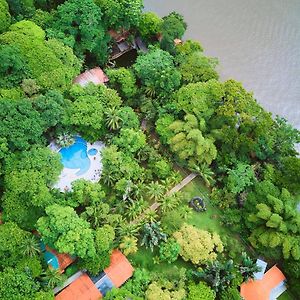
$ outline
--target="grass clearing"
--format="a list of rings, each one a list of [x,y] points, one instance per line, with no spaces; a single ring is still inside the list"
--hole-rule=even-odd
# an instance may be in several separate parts
[[[134,266],[138,266],[138,267],[147,269],[149,271],[157,273],[161,273],[168,277],[172,276],[173,275],[174,277],[174,272],[178,274],[178,269],[183,268],[190,268],[192,265],[186,262],[179,258],[176,262],[170,264],[166,262],[160,262],[159,264],[155,263],[155,257],[158,256],[158,250],[156,249],[152,252],[144,247],[140,247],[138,251],[134,254],[133,254],[128,257],[131,262],[132,262]]]
[[[189,200],[195,196],[199,196],[204,199],[206,206],[207,210],[204,212],[199,212],[193,211],[192,216],[187,222],[187,223],[196,227],[199,229],[205,230],[211,232],[215,232],[219,234],[223,242],[227,243],[227,247],[229,256],[234,259],[238,259],[238,253],[250,251],[249,245],[244,243],[239,235],[233,232],[227,227],[221,224],[221,214],[220,210],[212,205],[209,199],[209,191],[200,178],[198,176],[181,190],[185,195],[185,202],[187,206]]]
[[[181,190],[185,195],[186,203],[188,206],[188,201],[195,196],[199,196],[204,199],[206,206],[207,210],[204,212],[198,212],[194,211],[191,218],[188,223],[200,229],[206,230],[212,232],[216,232],[220,234],[226,234],[227,232],[226,228],[220,224],[220,214],[219,210],[213,207],[209,200],[208,195],[208,189],[206,188],[198,177],[197,177]]]

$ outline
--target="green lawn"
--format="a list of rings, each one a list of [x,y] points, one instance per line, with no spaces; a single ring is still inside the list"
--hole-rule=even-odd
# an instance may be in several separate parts
[[[220,218],[221,213],[219,209],[213,206],[209,200],[209,192],[207,188],[203,183],[199,177],[196,178],[181,190],[185,193],[184,201],[188,202],[192,197],[199,196],[203,198],[205,202],[207,210],[204,212],[199,212],[193,211],[191,219],[186,222],[200,229],[218,233],[223,241],[227,242],[228,253],[230,257],[234,259],[235,257],[238,259],[237,253],[245,252],[249,252],[250,249],[247,244],[244,243],[238,234],[232,232],[229,228],[222,225]]]
[[[288,290],[284,292],[278,299],[279,300],[295,300],[295,298],[290,294]]]
[[[169,264],[165,262],[160,262],[159,264],[155,264],[154,259],[158,254],[156,249],[153,253],[149,250],[151,249],[147,249],[144,247],[139,247],[138,251],[134,254],[128,257],[132,264],[136,267],[144,268],[152,272],[161,273],[162,273],[168,277],[173,275],[171,274],[178,272],[178,269],[183,268],[189,268],[193,266],[179,258],[175,263]]]
[[[208,191],[199,178],[196,178],[181,190],[186,194],[185,200],[187,204],[192,197],[198,196],[202,197],[205,202],[207,210],[204,212],[199,212],[193,211],[192,218],[187,222],[190,224],[200,229],[206,230],[212,232],[216,232],[220,234],[227,234],[227,229],[220,224],[220,214],[218,210],[212,206],[209,200],[208,195]]]

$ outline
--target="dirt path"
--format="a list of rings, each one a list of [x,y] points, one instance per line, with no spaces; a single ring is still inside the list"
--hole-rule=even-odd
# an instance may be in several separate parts
[[[179,191],[185,186],[193,180],[198,175],[195,173],[191,173],[186,177],[178,184],[166,193],[165,196],[168,196]],[[149,211],[155,211],[159,208],[160,204],[158,202],[154,202],[149,208],[145,210],[146,211],[132,221],[131,220],[130,224],[134,224],[139,222]]]

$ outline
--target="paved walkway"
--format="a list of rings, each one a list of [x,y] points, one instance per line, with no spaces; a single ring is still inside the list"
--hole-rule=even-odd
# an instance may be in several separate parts
[[[196,177],[197,177],[198,174],[194,173],[191,173],[186,177],[178,184],[166,193],[165,196],[168,196],[179,191]],[[143,213],[132,221],[131,220],[130,224],[134,224],[141,220],[149,211],[155,211],[159,208],[160,204],[157,202],[155,202]]]

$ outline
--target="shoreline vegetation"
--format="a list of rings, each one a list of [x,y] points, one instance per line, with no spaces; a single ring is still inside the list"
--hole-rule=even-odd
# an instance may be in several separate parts
[[[0,273],[0,300],[34,299],[39,300],[55,299],[53,288],[57,291],[78,271],[85,270],[92,279],[111,265],[110,257],[116,248],[126,256],[134,269],[133,275],[120,287],[105,292],[104,299],[161,300],[241,300],[240,289],[243,282],[249,282],[259,270],[255,262],[259,258],[268,262],[268,269],[276,264],[285,275],[287,291],[278,299],[300,299],[300,214],[296,208],[300,196],[300,160],[294,146],[300,139],[300,133],[281,117],[273,117],[258,104],[252,93],[245,90],[240,82],[233,80],[220,82],[217,70],[218,59],[205,56],[201,44],[193,40],[182,41],[187,25],[180,14],[173,12],[162,18],[151,12],[142,12],[143,0],[15,0],[0,0]],[[70,146],[78,134],[90,144],[103,140],[105,146],[101,151],[102,174],[99,182],[76,180],[69,191],[62,192],[54,188],[63,169],[60,155],[47,147],[51,141]],[[44,257],[49,252],[69,258],[70,266],[49,267]],[[198,175],[177,193],[166,193],[193,172]],[[196,196],[203,205],[201,210],[191,202]],[[157,210],[148,210],[155,203]]]

